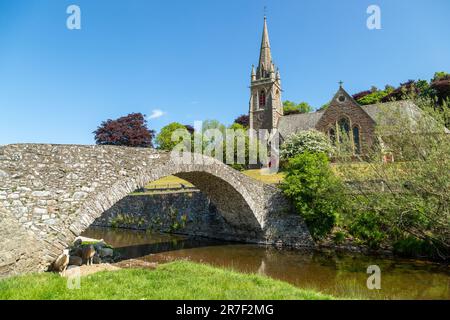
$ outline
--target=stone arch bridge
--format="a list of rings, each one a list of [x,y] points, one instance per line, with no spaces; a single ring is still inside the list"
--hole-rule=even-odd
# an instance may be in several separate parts
[[[250,178],[214,159],[196,155],[201,159],[200,164],[179,164],[171,159],[170,154],[152,149],[103,146],[58,145],[38,144],[19,144],[0,147],[0,276],[45,270],[67,246],[99,216],[128,194],[150,182],[169,175],[175,175],[192,183],[209,197],[228,223],[236,227],[235,240],[255,243],[278,244],[298,247],[313,246],[313,241],[301,218],[293,213],[288,203],[276,188]]]

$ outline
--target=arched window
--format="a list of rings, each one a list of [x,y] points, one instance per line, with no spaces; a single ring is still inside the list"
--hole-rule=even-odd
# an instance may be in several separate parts
[[[354,126],[353,129],[353,140],[355,148],[355,152],[356,154],[360,154],[361,152],[360,135],[359,128],[358,126]]]
[[[330,128],[328,132],[328,134],[330,141],[334,144],[336,141],[336,137],[335,130],[334,128]]]
[[[259,108],[264,108],[266,104],[266,95],[264,90],[261,90],[260,94],[259,95]]]
[[[349,135],[350,131],[350,126],[348,118],[341,118],[341,120],[339,120],[339,128],[342,134],[346,134]]]

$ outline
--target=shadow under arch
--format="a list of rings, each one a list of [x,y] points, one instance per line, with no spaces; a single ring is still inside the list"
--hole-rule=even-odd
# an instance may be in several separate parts
[[[216,160],[207,159],[209,164],[177,164],[170,160],[160,165],[153,166],[135,175],[121,178],[109,188],[105,188],[88,198],[77,211],[69,228],[73,235],[66,242],[71,242],[92,224],[101,215],[119,201],[137,189],[145,187],[148,183],[172,175],[179,177],[193,184],[202,192],[207,195],[214,204],[219,212],[230,225],[247,234],[249,239],[256,238],[263,232],[263,223],[257,214],[261,204],[257,203],[257,199],[253,199],[251,193],[255,192],[254,188],[247,187],[241,174],[221,163]]]

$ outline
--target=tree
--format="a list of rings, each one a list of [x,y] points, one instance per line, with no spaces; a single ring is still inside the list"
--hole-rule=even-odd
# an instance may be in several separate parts
[[[152,140],[155,133],[153,130],[149,130],[147,126],[147,122],[144,115],[140,113],[131,113],[126,116],[113,120],[109,119],[101,123],[101,125],[94,132],[96,144],[101,145],[110,145],[136,147],[153,147]]]
[[[250,127],[249,126],[249,116],[244,114],[235,119],[234,122],[235,124],[239,124],[246,128]]]
[[[305,102],[300,102],[298,105],[294,102],[288,100],[283,102],[283,110],[285,115],[293,114],[306,113],[313,111],[313,109],[309,104]]]
[[[445,72],[436,72],[433,79],[432,80],[430,86],[433,91],[434,91],[436,96],[441,104],[447,100],[448,99],[450,99],[450,74]]]
[[[296,156],[305,152],[316,153],[321,153],[330,154],[332,151],[332,147],[328,138],[323,133],[316,130],[310,130],[306,131],[300,131],[299,133],[295,133],[287,137],[286,141],[281,145],[280,153],[282,160],[286,161]]]
[[[188,128],[184,125],[181,124],[177,122],[173,122],[163,127],[160,132],[157,136],[156,139],[156,144],[157,142],[159,148],[163,150],[167,150],[170,151],[181,141],[172,141],[172,137],[173,133],[177,130],[186,130],[190,135]]]
[[[442,113],[435,108],[434,99],[417,96],[413,101],[422,111],[420,115],[413,116],[401,108],[380,113],[381,118],[376,129],[376,135],[382,139],[383,143],[377,146],[367,158],[367,163],[362,166],[348,164],[339,166],[340,174],[345,181],[351,182],[348,186],[348,209],[343,217],[349,227],[350,233],[359,240],[372,247],[383,245],[393,246],[397,253],[448,259],[450,255],[450,195],[448,191],[450,187],[450,137],[444,130],[444,119]],[[380,158],[386,151],[393,155],[397,162],[382,164]]]
[[[344,196],[341,181],[334,174],[331,169],[327,155],[323,153],[311,153],[307,151],[290,159],[286,171],[286,176],[281,186],[282,190],[286,197],[292,201],[297,211],[304,219],[313,238],[317,240],[322,238],[330,233],[335,224],[339,214],[342,210]]]

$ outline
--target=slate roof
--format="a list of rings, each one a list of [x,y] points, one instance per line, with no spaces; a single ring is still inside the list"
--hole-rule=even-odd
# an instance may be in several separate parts
[[[300,114],[287,115],[280,118],[278,126],[278,129],[282,138],[284,139],[290,134],[305,130],[313,129],[323,114],[323,110],[319,112],[315,112]]]
[[[380,116],[382,112],[387,111],[393,111],[398,112],[396,111],[404,112],[409,118],[416,119],[421,116],[422,112],[412,101],[405,100],[403,101],[398,101],[368,105],[361,105],[361,108],[377,123],[382,119]]]
[[[411,101],[407,100],[402,101],[398,101],[361,106],[366,113],[377,123],[382,125],[386,125],[389,123],[378,123],[383,120],[387,121],[394,119],[387,117],[380,117],[381,112],[387,112],[391,111],[395,112],[399,111],[400,113],[409,117],[412,121],[417,120],[424,115],[421,109]],[[435,127],[437,123],[431,116],[425,115],[426,119],[430,121],[430,127]],[[448,134],[450,130],[444,127],[444,132]]]
[[[323,111],[309,113],[289,115],[281,117],[278,125],[278,129],[282,139],[286,139],[289,135],[300,131],[314,129],[324,112]],[[361,105],[361,108],[377,123],[384,118],[380,116],[382,112],[397,111],[403,112],[412,119],[417,119],[423,115],[422,111],[411,101],[406,100],[404,101],[398,101],[368,105]],[[450,132],[447,128],[443,129],[446,133],[450,133]],[[383,119],[390,119],[388,117]]]

